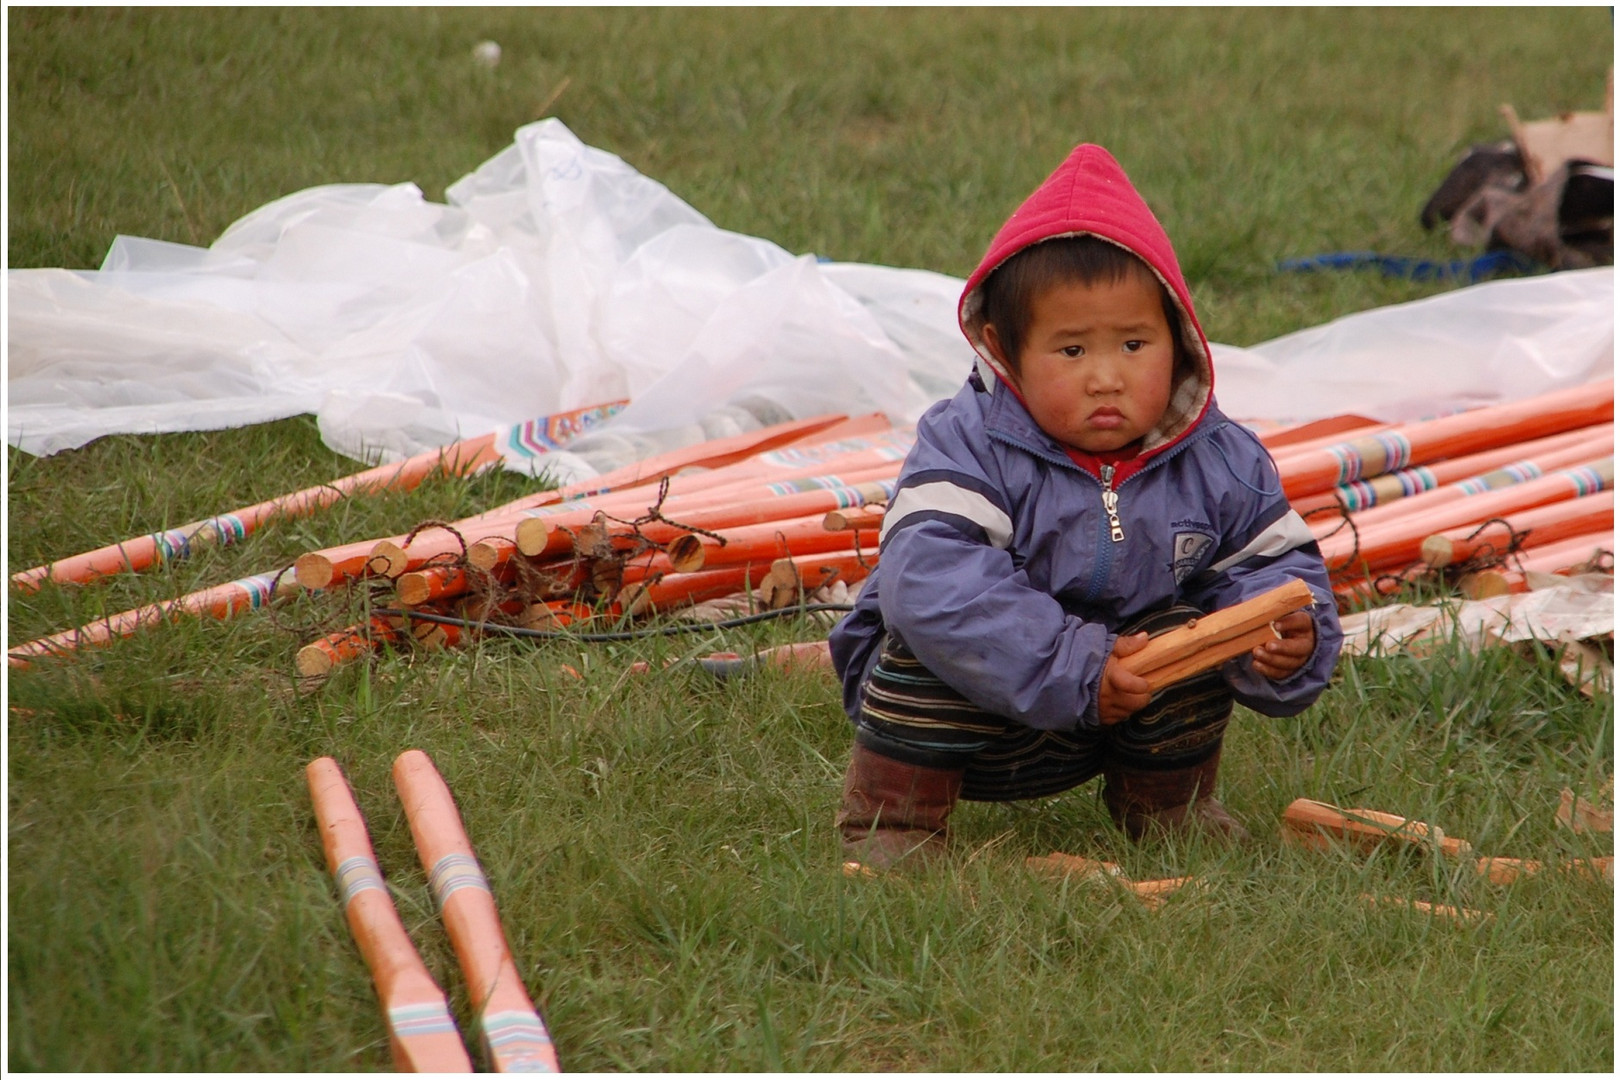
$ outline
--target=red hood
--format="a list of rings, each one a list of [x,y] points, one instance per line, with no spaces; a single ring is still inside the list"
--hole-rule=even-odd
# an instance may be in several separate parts
[[[1193,354],[1195,373],[1176,387],[1163,422],[1144,439],[1143,455],[1167,447],[1194,425],[1207,409],[1213,393],[1213,368],[1208,343],[1199,324],[1169,238],[1118,162],[1101,146],[1082,144],[1025,200],[994,237],[984,258],[968,279],[958,308],[961,328],[985,364],[1009,387],[1013,385],[982,339],[982,283],[991,271],[1017,252],[1036,243],[1059,237],[1090,234],[1118,245],[1142,258],[1169,290],[1182,316],[1184,340]]]

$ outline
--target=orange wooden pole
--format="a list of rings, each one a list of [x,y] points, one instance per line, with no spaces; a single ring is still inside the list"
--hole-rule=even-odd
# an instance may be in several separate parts
[[[692,468],[716,468],[814,435],[847,421],[848,417],[842,414],[825,414],[801,420],[794,420],[729,437],[710,440],[650,457],[602,475],[561,488],[528,495],[488,511],[488,516],[505,516],[516,511],[536,508],[555,502],[628,488],[657,484],[664,477]]]
[[[1426,490],[1416,491],[1404,497],[1372,505],[1351,514],[1359,529],[1432,511],[1448,503],[1471,498],[1538,479],[1558,469],[1574,467],[1612,457],[1613,449],[1612,425],[1608,433],[1574,443],[1559,449],[1516,461],[1488,472],[1476,474]],[[1314,521],[1310,527],[1319,537],[1334,530],[1340,522],[1340,516],[1326,515]],[[1392,479],[1386,475],[1378,481]]]
[[[1602,552],[1612,553],[1614,532],[1610,529],[1589,533],[1537,548],[1530,548],[1515,557],[1520,572],[1564,573],[1584,564]]]
[[[132,635],[145,627],[188,617],[226,619],[242,611],[253,610],[296,593],[298,587],[290,580],[291,574],[269,574],[257,575],[190,593],[177,598],[115,614],[77,628],[15,646],[8,650],[8,664],[12,669],[28,668],[32,660],[48,656],[66,656],[85,646],[103,645],[119,638]]]
[[[448,787],[425,752],[412,749],[401,754],[394,763],[393,776],[421,860],[467,982],[468,994],[479,1017],[483,1044],[496,1071],[560,1071],[553,1043],[525,988],[502,929],[490,885],[477,860]]]
[[[1537,861],[1500,857],[1481,857],[1476,864],[1476,872],[1493,884],[1509,884],[1523,877],[1543,872],[1549,867]],[[1581,858],[1567,859],[1553,865],[1551,869],[1591,880],[1601,880],[1613,885],[1613,855],[1587,859]]]
[[[1507,554],[1516,535],[1523,534],[1523,548],[1532,549],[1593,532],[1613,532],[1614,492],[1610,489],[1595,494],[1549,504],[1514,514],[1505,524],[1467,525],[1432,535],[1424,540],[1421,549],[1422,560],[1431,567],[1440,568],[1468,560],[1488,551],[1499,557]]]
[[[1333,444],[1364,436],[1393,427],[1393,424],[1354,414],[1341,414],[1256,434],[1259,441],[1272,453],[1291,453]]]
[[[857,531],[873,529],[880,529],[887,507],[882,505],[876,505],[829,512],[823,516],[823,527],[830,531]]]
[[[1366,809],[1344,809],[1314,800],[1300,798],[1285,808],[1282,818],[1282,839],[1286,842],[1309,848],[1325,848],[1329,839],[1343,841],[1361,851],[1370,851],[1386,843],[1394,842],[1408,845],[1433,846],[1445,855],[1456,857],[1470,854],[1472,849],[1466,840],[1445,836],[1440,828],[1396,814]]]
[[[328,870],[334,877],[349,925],[380,998],[396,1070],[404,1072],[472,1072],[472,1065],[458,1033],[445,996],[413,946],[387,890],[359,808],[337,762],[328,756],[311,761],[305,771]]]
[[[877,564],[877,552],[848,550],[795,555],[775,560],[770,571],[758,584],[766,607],[775,610],[798,604],[819,588],[837,581],[853,584],[863,580]]]
[[[349,627],[326,635],[302,647],[295,657],[295,668],[300,676],[311,678],[326,676],[337,667],[366,655],[383,643],[403,644],[408,636],[397,623],[380,616],[373,616],[368,623]]]
[[[876,502],[886,502],[893,496],[894,480],[858,481],[847,485],[778,495],[767,486],[753,488],[751,498],[729,497],[728,503],[700,508],[682,507],[668,512],[678,522],[678,526],[654,521],[641,526],[642,533],[654,542],[667,543],[692,528],[715,532],[768,522],[781,521]],[[515,537],[519,550],[530,556],[563,554],[571,547],[571,538],[547,536],[554,531],[547,519],[538,517],[518,523]],[[588,517],[573,527],[588,523]]]
[[[793,583],[777,579],[784,593],[793,592],[794,600],[785,600],[779,607],[796,601],[799,588],[809,591],[836,580],[843,580],[851,584],[863,579],[877,560],[876,550],[859,556],[852,550],[793,556],[785,559],[728,565],[685,574],[671,574],[659,580],[647,579],[627,586],[621,591],[615,609],[636,616],[716,599],[763,586],[779,564],[787,563],[798,576]]]
[[[1405,425],[1389,431],[1319,449],[1277,456],[1285,496],[1291,500],[1326,490],[1340,484],[1448,457],[1453,457],[1512,442],[1518,442],[1613,420],[1613,378],[1518,401]]]
[[[464,476],[501,460],[492,433],[425,452],[401,462],[381,466],[160,533],[134,538],[11,575],[13,585],[28,592],[36,591],[46,581],[83,583],[112,574],[139,571],[162,562],[182,558],[207,546],[236,542],[273,519],[304,516],[348,496],[374,490],[411,490],[434,472]]]
[[[1303,516],[1339,507],[1353,513],[1393,504],[1398,500],[1419,498],[1452,485],[1470,484],[1445,497],[1462,497],[1477,487],[1498,486],[1537,476],[1550,469],[1579,463],[1613,452],[1614,424],[1602,424],[1527,442],[1511,444],[1349,483],[1293,501],[1292,507]],[[1413,504],[1402,503],[1403,510]]]
[[[598,511],[629,520],[645,514],[657,498],[646,488],[627,492],[615,492],[603,498],[582,499],[494,516],[494,512],[448,524],[467,541],[468,561],[498,561],[501,545],[514,536],[521,552],[535,557],[565,554],[574,542],[563,530],[588,526]],[[298,583],[308,589],[330,589],[351,580],[371,576],[397,577],[463,551],[460,540],[443,528],[428,528],[407,545],[403,536],[353,543],[306,553],[294,563]],[[801,475],[769,483],[753,480],[667,498],[662,509],[667,516],[678,519],[700,510],[705,512],[744,501],[773,500],[856,485],[894,480],[902,463],[898,459],[871,464],[842,475]],[[755,520],[776,520],[775,512],[756,516]],[[825,504],[828,509],[841,504],[835,501]]]
[[[805,516],[819,506],[824,511],[850,504],[823,498],[802,498],[840,489],[895,482],[901,463],[893,461],[840,474],[821,474],[779,483],[748,481],[666,499],[659,511],[666,517],[681,524],[696,515],[717,513],[727,527]],[[594,522],[598,513],[629,521],[646,515],[657,500],[650,492],[637,491],[599,499],[579,500],[531,510],[526,520],[519,520],[512,533],[521,551],[527,555],[556,554],[568,550],[568,541],[559,537],[544,539],[556,529],[578,530]],[[757,507],[757,512],[737,520],[743,506]]]
[[[763,483],[784,485],[830,473],[841,475],[871,469],[897,474],[902,463],[915,441],[915,430],[886,427],[879,431],[857,437],[847,436],[822,442],[831,430],[817,433],[814,441],[802,441],[759,453],[724,466],[699,472],[683,473],[669,477],[668,495],[672,500],[736,486]],[[631,495],[645,502],[649,486],[618,490],[617,494]]]
[[[845,550],[857,545],[865,552],[876,554],[878,531],[876,527],[846,531],[829,531],[824,524],[825,514],[813,514],[802,517],[714,531],[724,542],[707,535],[691,534],[702,547],[705,568],[755,561],[769,562],[786,556]]]
[[[353,580],[373,575],[394,578],[410,570],[419,569],[434,559],[449,555],[460,556],[462,545],[448,530],[430,525],[407,543],[408,534],[363,540],[304,553],[294,562],[294,573],[300,586],[313,590],[332,589]],[[508,536],[524,515],[517,513],[503,518],[472,519],[447,523],[468,542],[469,555],[476,542],[488,539],[500,540]]]
[[[1423,541],[1434,533],[1555,502],[1579,497],[1613,486],[1612,458],[1578,468],[1561,470],[1541,478],[1446,504],[1426,513],[1406,515],[1379,525],[1359,528],[1354,534],[1348,529],[1320,540],[1321,553],[1332,573],[1369,572],[1419,561]]]

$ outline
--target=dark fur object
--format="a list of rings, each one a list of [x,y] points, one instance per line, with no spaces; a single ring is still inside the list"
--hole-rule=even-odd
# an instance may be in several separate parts
[[[1497,143],[1474,145],[1449,173],[1422,209],[1419,219],[1424,229],[1432,229],[1441,222],[1451,222],[1459,210],[1485,188],[1490,188],[1510,192],[1521,192],[1528,184],[1522,157],[1512,139]]]
[[[1452,239],[1459,244],[1493,250],[1509,249],[1556,270],[1613,264],[1613,169],[1587,161],[1569,160],[1534,188],[1529,186],[1522,157],[1512,141],[1474,146],[1453,169],[1423,208],[1419,219],[1426,230],[1447,221]]]

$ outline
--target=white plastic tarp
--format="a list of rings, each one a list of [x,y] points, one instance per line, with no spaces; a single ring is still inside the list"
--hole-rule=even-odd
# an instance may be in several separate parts
[[[119,236],[99,272],[35,269],[8,271],[8,442],[32,454],[50,454],[110,433],[198,430],[314,413],[329,446],[363,460],[392,459],[545,415],[625,398],[633,403],[552,460],[565,477],[794,414],[881,411],[904,423],[961,385],[973,358],[954,321],[961,280],[929,271],[826,262],[721,228],[615,156],[582,144],[559,120],[519,128],[512,145],[448,189],[448,206],[428,202],[414,185],[330,185],[295,193],[243,217],[207,249]],[[1216,345],[1218,398],[1229,415],[1292,422],[1350,411],[1396,420],[1525,396],[1609,374],[1613,341],[1612,269],[1491,283],[1344,319],[1245,350]],[[527,470],[534,462],[515,452],[508,463]]]

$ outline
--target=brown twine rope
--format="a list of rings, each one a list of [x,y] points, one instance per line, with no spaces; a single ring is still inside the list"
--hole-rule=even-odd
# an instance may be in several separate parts
[[[684,531],[708,537],[724,546],[727,542],[726,538],[718,533],[676,521],[665,516],[662,511],[662,507],[667,498],[670,479],[667,475],[660,482],[656,500],[647,513],[634,519],[618,518],[599,510],[592,520],[607,520],[630,527],[639,544],[629,556],[633,558],[649,548],[653,548],[662,551],[667,550],[667,545],[662,545],[647,538],[641,531],[642,526],[656,521]]]
[[[1349,510],[1341,503],[1337,502],[1331,506],[1318,507],[1302,515],[1303,519],[1308,522],[1315,518],[1330,517],[1338,517],[1339,523],[1318,540],[1326,540],[1348,527],[1352,536],[1352,549],[1345,562],[1336,567],[1327,567],[1330,581],[1341,584],[1354,579],[1358,576],[1352,568],[1356,566],[1359,553],[1359,530]]]
[[[1499,548],[1494,544],[1484,545],[1465,560],[1449,565],[1445,568],[1447,580],[1454,580],[1471,573],[1475,573],[1505,565],[1508,558],[1516,556],[1522,551],[1529,531],[1515,531],[1510,522],[1500,517],[1494,517],[1485,520],[1463,539],[1469,542],[1495,524],[1507,530],[1509,539],[1505,547]]]

